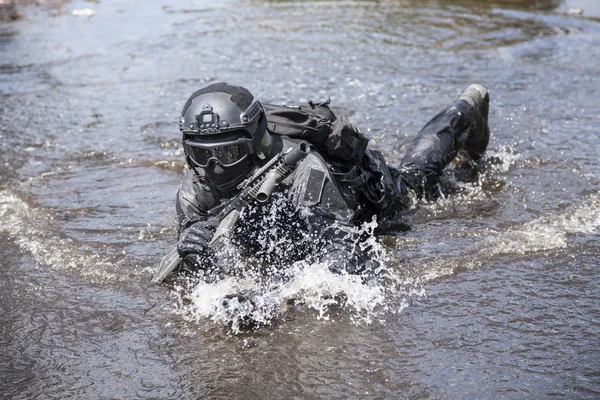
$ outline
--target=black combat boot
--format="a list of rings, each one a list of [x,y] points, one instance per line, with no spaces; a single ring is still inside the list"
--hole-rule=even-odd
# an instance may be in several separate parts
[[[488,145],[490,133],[488,123],[489,101],[489,91],[483,85],[477,84],[472,84],[465,89],[457,100],[465,100],[469,105],[469,111],[471,114],[471,124],[465,144],[464,149],[470,158],[474,161],[479,161],[483,155]]]

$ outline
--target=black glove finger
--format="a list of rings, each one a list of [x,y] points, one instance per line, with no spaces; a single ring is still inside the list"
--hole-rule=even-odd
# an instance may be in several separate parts
[[[186,229],[183,234],[187,234],[202,238],[205,242],[211,241],[213,234],[214,233],[203,224],[202,226],[199,224],[195,224]]]
[[[186,242],[197,243],[203,245],[209,243],[212,238],[213,234],[205,229],[193,226],[183,231],[180,238],[180,242]]]
[[[192,253],[203,255],[207,254],[206,248],[204,245],[196,243],[181,241],[177,246],[177,250],[180,256],[183,258]]]
[[[192,232],[185,232],[183,233],[180,239],[180,243],[185,243],[196,244],[200,246],[205,246],[207,242],[201,237]]]

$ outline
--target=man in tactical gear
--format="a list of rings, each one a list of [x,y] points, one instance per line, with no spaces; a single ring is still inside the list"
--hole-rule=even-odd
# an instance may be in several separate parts
[[[476,163],[484,154],[489,140],[488,116],[489,96],[486,88],[476,84],[469,86],[459,98],[429,121],[413,141],[398,168],[389,167],[380,152],[366,148],[367,138],[343,116],[337,119],[326,103],[295,107],[263,105],[245,88],[225,83],[215,83],[192,93],[183,108],[179,123],[187,166],[181,187],[177,195],[177,205],[179,244],[172,254],[170,267],[162,267],[154,282],[160,282],[182,261],[186,268],[206,271],[214,267],[217,243],[225,237],[247,254],[271,265],[286,265],[302,259],[327,262],[332,271],[342,273],[361,273],[370,266],[369,249],[359,245],[360,239],[351,228],[376,217],[379,223],[391,222],[410,205],[410,191],[417,196],[434,198],[439,191],[438,180],[444,168],[460,151]],[[282,251],[274,251],[277,246],[284,247]],[[256,193],[262,189],[263,198]]]

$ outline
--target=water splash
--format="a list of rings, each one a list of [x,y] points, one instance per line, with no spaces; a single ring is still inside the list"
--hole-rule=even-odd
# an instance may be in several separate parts
[[[489,166],[488,171],[494,174],[503,173],[508,172],[511,167],[515,165],[517,161],[521,159],[521,155],[515,152],[515,150],[509,146],[502,146],[495,150],[489,150],[485,158],[490,161],[488,164]]]
[[[458,255],[452,256],[443,256],[425,260],[420,260],[418,265],[411,265],[410,268],[414,271],[412,277],[415,287],[444,276],[452,275],[458,271],[478,268],[483,264],[499,256],[508,255],[521,255],[567,248],[574,245],[571,236],[583,234],[588,235],[598,231],[600,227],[600,197],[597,193],[586,198],[582,204],[567,210],[551,214],[508,228],[503,231],[487,229],[470,233],[469,239],[476,240],[477,244],[468,247]]]
[[[579,234],[591,234],[600,228],[600,198],[597,194],[588,197],[586,203],[560,213],[552,214],[524,223],[522,226],[511,228],[495,237],[488,239],[487,243],[492,249],[493,254],[523,254],[529,252],[566,248],[569,243],[568,235]]]
[[[503,146],[496,150],[491,150],[477,168],[467,162],[451,165],[444,171],[439,190],[441,195],[432,201],[414,199],[412,222],[420,223],[424,220],[464,217],[469,218],[475,215],[485,215],[500,206],[495,194],[504,190],[506,186],[506,173],[517,163],[521,156],[508,146]]]
[[[346,311],[355,324],[370,324],[377,316],[389,311],[388,302],[393,287],[403,284],[386,265],[389,259],[385,247],[381,245],[373,233],[378,223],[374,220],[359,227],[337,227],[347,230],[348,237],[356,238],[355,245],[364,249],[368,248],[373,261],[377,262],[377,268],[360,274],[334,273],[329,269],[331,262],[301,260],[293,263],[289,266],[273,265],[265,270],[279,269],[278,273],[264,274],[265,268],[258,268],[242,256],[235,256],[234,246],[228,247],[227,254],[230,260],[235,259],[237,275],[214,281],[208,279],[192,280],[177,288],[178,300],[175,311],[188,321],[196,323],[206,319],[220,325],[230,324],[232,333],[238,333],[245,323],[249,321],[258,326],[271,323],[273,319],[283,315],[289,308],[301,307],[316,313],[318,319],[329,320],[331,307],[338,307]],[[245,294],[249,293],[253,304],[237,301],[224,301],[225,296],[240,292]],[[277,237],[272,237],[275,243],[281,244]],[[286,252],[285,246],[276,251]],[[366,241],[358,239],[367,235]],[[396,293],[405,293],[396,289]]]
[[[110,272],[114,267],[115,263],[105,259],[92,249],[87,249],[71,238],[62,236],[56,233],[52,225],[54,217],[50,211],[31,207],[15,194],[8,191],[0,191],[0,218],[3,222],[0,226],[0,231],[8,234],[20,248],[30,254],[38,265],[42,265],[58,271],[77,271],[92,282],[103,283],[127,280],[127,275]]]

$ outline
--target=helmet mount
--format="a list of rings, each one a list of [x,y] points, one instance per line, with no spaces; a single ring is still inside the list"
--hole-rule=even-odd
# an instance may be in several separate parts
[[[201,113],[195,116],[196,120],[196,126],[201,130],[207,131],[208,134],[217,133],[219,127],[221,123],[219,120],[219,115],[213,112],[213,107],[209,103],[205,103],[202,107]],[[225,127],[229,125],[225,120],[222,123]]]

